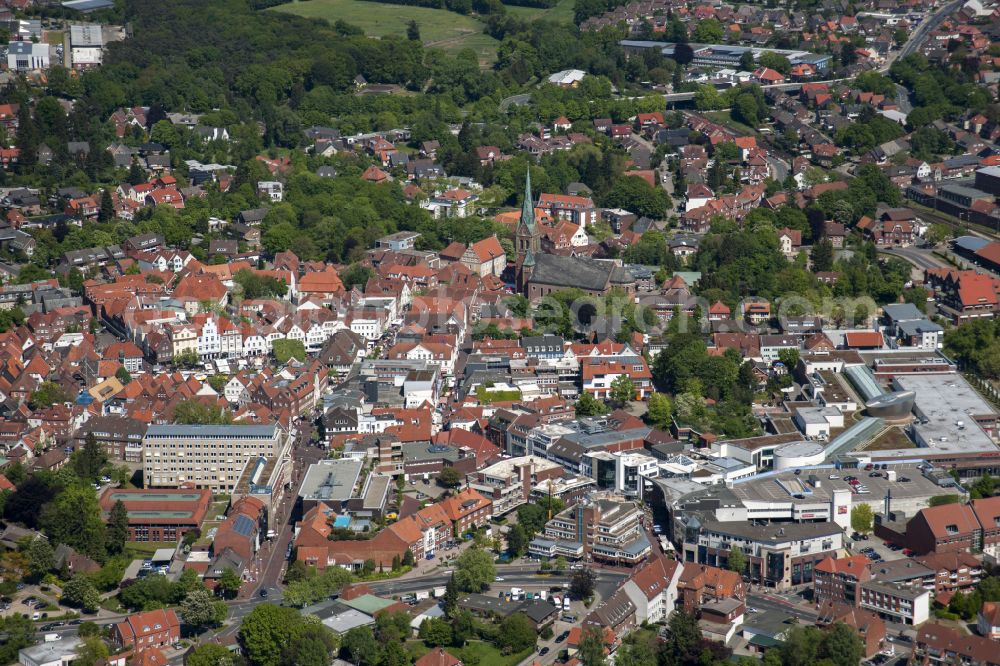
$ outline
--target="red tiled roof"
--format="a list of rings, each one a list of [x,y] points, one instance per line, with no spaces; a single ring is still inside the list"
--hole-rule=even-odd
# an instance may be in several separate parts
[[[884,343],[882,333],[875,331],[853,331],[845,334],[845,344],[849,347],[882,347]]]

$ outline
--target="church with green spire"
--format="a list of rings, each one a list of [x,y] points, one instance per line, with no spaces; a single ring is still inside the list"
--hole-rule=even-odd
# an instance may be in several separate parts
[[[516,263],[516,288],[522,294],[527,294],[527,286],[536,262],[535,257],[539,254],[541,246],[541,232],[535,220],[535,212],[531,189],[530,167],[526,174],[524,199],[520,216],[515,235]]]

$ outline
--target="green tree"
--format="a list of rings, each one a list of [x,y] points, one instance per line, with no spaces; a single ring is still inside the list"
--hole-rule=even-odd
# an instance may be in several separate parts
[[[172,361],[176,366],[189,368],[198,364],[200,359],[196,351],[192,349],[187,349],[178,354],[173,357]]]
[[[989,474],[985,473],[973,483],[968,486],[971,499],[980,499],[992,497],[996,488],[996,479]]]
[[[724,29],[721,23],[716,19],[710,18],[704,20],[698,21],[692,36],[694,42],[709,44],[716,44],[722,42],[724,38]]]
[[[529,538],[542,531],[548,518],[547,511],[539,504],[521,504],[516,510],[518,518],[518,523],[523,529]]]
[[[521,556],[527,551],[528,539],[524,528],[520,524],[512,526],[507,535],[508,551],[509,555],[513,558],[517,558]]]
[[[33,410],[43,409],[59,403],[64,403],[69,401],[69,397],[59,384],[51,381],[44,381],[30,395],[28,403]]]
[[[300,633],[292,643],[283,652],[281,662],[283,666],[328,666],[340,645],[336,635],[320,623],[304,623]]]
[[[224,620],[227,614],[225,602],[217,601],[207,589],[200,587],[188,593],[181,605],[181,615],[184,623],[198,632],[219,624]]]
[[[115,377],[123,384],[127,384],[131,382],[132,378],[128,370],[124,366],[120,366],[115,373]]]
[[[612,402],[623,405],[635,398],[635,386],[631,379],[628,375],[623,374],[616,377],[611,383],[609,394]]]
[[[35,537],[28,545],[25,552],[27,560],[28,569],[32,577],[39,579],[54,569],[54,551],[48,540],[40,537]]]
[[[109,188],[104,188],[101,193],[100,206],[98,217],[98,222],[104,223],[108,222],[115,217],[115,210],[111,195]]]
[[[106,643],[99,637],[93,636],[83,640],[83,644],[77,649],[77,658],[73,660],[74,666],[95,666],[99,663],[105,663],[106,658],[111,654]]]
[[[851,511],[851,526],[854,531],[860,534],[867,534],[871,532],[873,528],[873,523],[874,517],[870,504],[863,503],[853,507]]]
[[[276,361],[280,364],[284,364],[293,358],[301,362],[306,361],[306,355],[304,343],[298,340],[282,339],[276,339],[272,344],[272,351]]]
[[[95,493],[89,485],[73,484],[62,489],[53,500],[42,507],[38,522],[53,542],[69,545],[79,552],[99,561],[105,560],[105,527]]]
[[[82,575],[76,574],[63,588],[63,593],[62,600],[69,605],[81,608],[87,612],[95,612],[99,609],[101,600],[99,593],[90,580]]]
[[[652,186],[645,180],[637,176],[631,176],[626,173],[616,180],[604,200],[605,207],[624,208],[641,216],[645,216],[654,219],[664,219],[668,208],[672,203],[668,194],[661,188]]]
[[[584,630],[579,647],[578,657],[584,666],[605,666],[607,662],[605,658],[603,634],[601,628],[589,624]]]
[[[232,569],[227,567],[222,573],[219,579],[217,587],[221,592],[223,597],[232,598],[239,592],[241,585],[241,580],[238,574]]]
[[[782,55],[769,51],[765,51],[760,54],[759,62],[760,66],[771,68],[786,76],[790,74],[791,70],[791,64],[788,58]]]
[[[830,660],[834,666],[857,666],[865,656],[864,643],[856,630],[843,623],[839,622],[824,632],[818,656],[822,659]]]
[[[795,626],[788,630],[784,642],[778,650],[781,657],[781,663],[785,666],[812,666],[817,662],[819,650],[822,640],[822,632],[814,626]]]
[[[607,413],[608,409],[606,405],[592,396],[590,393],[583,392],[575,404],[575,413],[577,417],[598,416]]]
[[[378,666],[380,658],[381,646],[375,637],[370,626],[352,628],[344,635],[342,643],[343,647],[349,656],[351,661],[362,666]]]
[[[107,455],[104,449],[98,442],[93,432],[87,432],[82,449],[74,453],[73,461],[76,474],[83,480],[89,483],[96,481],[101,475],[102,470],[107,461]]]
[[[420,42],[421,38],[420,33],[420,29],[418,24],[415,20],[411,19],[408,23],[406,32],[408,40]]]
[[[589,568],[576,569],[571,577],[570,582],[570,591],[573,596],[579,599],[588,599],[593,596],[596,583],[596,574]]]
[[[107,525],[107,530],[106,545],[109,553],[114,554],[123,552],[128,536],[128,514],[126,506],[121,500],[117,500],[109,513],[109,517]]]
[[[728,553],[727,564],[727,568],[731,571],[739,573],[743,573],[745,571],[747,563],[747,559],[742,549],[733,546]]]
[[[302,617],[295,609],[264,603],[259,605],[248,615],[242,621],[238,635],[238,640],[249,662],[257,666],[279,666],[283,652],[296,641],[301,633],[303,624]]]
[[[235,661],[233,653],[224,646],[213,643],[205,643],[194,648],[194,650],[186,656],[186,666],[235,666]]]
[[[834,256],[834,252],[832,243],[826,239],[814,244],[810,253],[810,258],[813,272],[819,272],[829,271],[833,269]]]
[[[421,623],[419,631],[419,636],[429,647],[446,646],[452,644],[453,636],[452,627],[449,622],[441,618],[428,618]]]
[[[478,547],[472,547],[463,552],[455,561],[454,572],[453,576],[458,589],[465,592],[480,592],[493,582],[496,575],[496,569],[491,555],[486,551]]]
[[[208,404],[195,399],[187,399],[179,402],[174,406],[173,417],[174,422],[179,424],[216,425],[224,425],[232,422],[232,416],[229,411],[215,404]]]
[[[700,656],[702,641],[702,637],[697,620],[693,615],[682,610],[672,614],[668,623],[668,638],[663,650],[664,656],[668,657],[667,663],[676,665],[701,663]]]
[[[938,245],[952,238],[952,232],[951,228],[944,224],[937,223],[931,225],[927,232],[926,237],[927,241],[934,245]]]
[[[374,277],[375,273],[371,268],[360,264],[353,264],[340,272],[339,276],[346,290],[350,291],[355,286],[363,290],[370,279]]]
[[[647,418],[650,424],[658,428],[666,430],[672,425],[672,413],[673,409],[672,404],[669,398],[666,394],[656,392],[651,394],[648,403]]]
[[[0,635],[4,635],[4,640],[0,641],[0,662],[7,664],[13,664],[18,663],[18,650],[31,646],[36,642],[34,622],[18,613],[14,613],[6,617],[0,617]]]
[[[516,612],[501,621],[498,641],[502,651],[506,654],[517,653],[530,648],[536,644],[538,635],[533,624],[524,613]]]
[[[456,488],[462,484],[462,476],[457,469],[451,466],[446,466],[439,472],[436,479],[438,484],[446,488]]]

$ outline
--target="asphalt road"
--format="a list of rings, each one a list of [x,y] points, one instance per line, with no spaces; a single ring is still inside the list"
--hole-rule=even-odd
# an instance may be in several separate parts
[[[502,100],[499,104],[499,111],[507,111],[511,105],[525,105],[529,103],[531,99],[531,94],[521,94],[508,97]]]
[[[898,58],[903,58],[915,52],[922,44],[926,40],[928,33],[939,26],[944,20],[947,17],[954,13],[963,4],[963,0],[955,0],[940,8],[919,26],[909,37],[907,41],[899,51],[896,56]],[[889,62],[884,69],[888,69]]]
[[[761,611],[769,610],[784,613],[806,623],[814,623],[818,614],[814,611],[804,606],[799,605],[779,596],[763,592],[753,592],[748,595],[746,604],[748,608],[755,608]]]
[[[932,254],[930,250],[924,250],[912,247],[907,247],[903,248],[886,248],[879,251],[880,253],[900,258],[912,264],[916,267],[923,270],[933,268],[948,267],[947,263],[938,257]]]

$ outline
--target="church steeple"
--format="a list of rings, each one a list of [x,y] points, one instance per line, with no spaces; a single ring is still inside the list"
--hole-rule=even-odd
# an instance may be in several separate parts
[[[530,278],[537,256],[541,250],[541,231],[535,220],[534,204],[531,189],[530,166],[525,177],[525,192],[520,216],[515,235],[515,242],[517,257],[516,267],[517,273],[517,286],[520,292],[526,295],[527,289],[527,283]]]
[[[530,230],[534,230],[535,226],[534,208],[531,189],[530,171],[530,167],[526,170],[525,190],[520,219],[520,223],[524,225]]]

